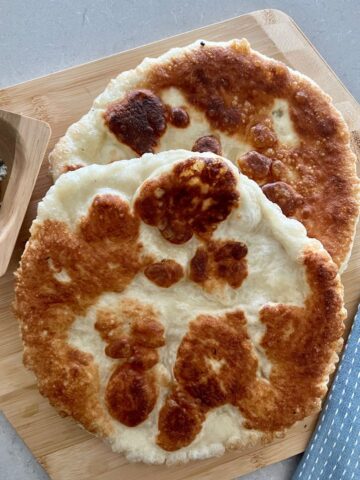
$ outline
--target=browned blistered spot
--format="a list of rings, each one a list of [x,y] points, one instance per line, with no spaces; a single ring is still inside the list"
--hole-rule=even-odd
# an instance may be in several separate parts
[[[139,371],[131,367],[131,365],[125,364],[116,368],[109,381],[106,391],[106,403],[111,415],[120,422],[129,427],[134,427],[145,420],[153,409],[155,405],[157,396],[156,378],[154,372],[150,371]]]
[[[279,160],[273,160],[271,164],[271,182],[276,181],[282,181],[280,180],[286,178],[286,172],[287,168],[283,162]]]
[[[253,346],[248,335],[245,315],[240,310],[219,315],[200,315],[189,324],[189,328],[179,347],[174,369],[175,383],[159,414],[157,443],[164,449],[170,451],[189,445],[199,432],[208,412],[224,404],[231,404],[238,408],[245,419],[245,428],[260,430],[268,435],[281,431],[318,410],[325,391],[324,380],[331,370],[335,352],[340,349],[344,317],[342,289],[336,268],[325,252],[306,251],[302,256],[311,292],[302,307],[281,304],[264,306],[260,311],[260,318],[266,327],[261,345],[273,367],[268,380],[258,375],[258,363]]]
[[[168,110],[168,118],[171,124],[178,128],[185,128],[189,125],[190,121],[190,120],[189,116],[184,107],[172,107],[174,108],[169,107]]]
[[[216,137],[213,135],[209,135],[198,138],[192,147],[192,151],[197,152],[203,153],[204,152],[212,152],[218,155],[221,155],[222,153],[220,140]]]
[[[145,276],[151,281],[160,287],[167,288],[176,283],[183,277],[183,267],[174,260],[170,259],[164,259],[159,262],[154,263],[147,266],[144,271]]]
[[[272,160],[266,156],[256,151],[250,151],[241,156],[237,161],[240,171],[252,179],[260,182],[264,179],[269,175],[271,166],[272,164]]]
[[[115,359],[122,358],[127,358],[131,356],[133,352],[133,348],[131,344],[128,336],[123,336],[116,338],[108,344],[105,350],[106,355],[110,357]]]
[[[275,145],[277,141],[277,138],[275,134],[268,125],[262,123],[258,123],[250,128],[250,138],[254,146],[258,148],[262,148],[271,147]]]
[[[118,337],[122,335],[125,321],[119,316],[118,312],[114,312],[113,310],[101,310],[97,312],[97,318],[94,326],[104,341],[110,342],[114,339],[120,338]]]
[[[164,335],[164,329],[162,325],[156,318],[154,314],[151,316],[147,314],[140,318],[136,318],[133,322],[131,331],[134,342],[140,345],[150,348],[157,348],[162,346],[165,344]]]
[[[152,306],[147,304],[144,304],[137,300],[132,298],[123,298],[116,308],[110,309],[102,309],[97,312],[97,317],[95,325],[95,328],[106,342],[111,341],[114,337],[114,333],[117,338],[125,328],[127,334],[131,329],[136,332],[139,325],[146,321],[146,330],[153,328],[155,323],[158,324],[158,320],[157,315]],[[150,337],[154,332],[149,332]],[[163,331],[161,326],[160,331]]]
[[[247,248],[245,244],[237,241],[215,240],[211,240],[206,244],[197,248],[194,256],[190,262],[190,279],[195,282],[200,284],[210,292],[219,284],[226,282],[233,288],[239,288],[248,274],[246,257],[247,253]]]
[[[155,366],[159,359],[159,356],[157,351],[153,349],[135,345],[134,347],[133,354],[128,361],[132,368],[140,370],[147,370]]]
[[[295,212],[298,207],[302,204],[303,200],[301,196],[289,185],[287,183],[279,181],[280,182],[271,183],[267,184],[262,187],[262,190],[269,200],[279,205],[283,213],[288,216],[292,216]]]
[[[233,208],[238,205],[239,194],[236,187],[236,179],[234,174],[226,163],[219,158],[212,158],[194,157],[178,163],[174,166],[171,172],[164,174],[153,180],[146,181],[141,188],[135,203],[135,210],[145,223],[157,227],[163,237],[171,243],[180,244],[190,239],[194,233],[200,236],[207,236],[215,230],[218,224],[227,218]]]
[[[134,299],[123,299],[113,310],[105,309],[98,311],[95,327],[102,337],[108,344],[105,349],[105,354],[114,359],[119,359],[122,363],[117,366],[108,383],[105,390],[106,403],[110,413],[114,418],[128,426],[135,426],[145,420],[154,407],[158,394],[157,379],[153,370],[159,359],[157,349],[165,344],[164,328],[159,321],[156,313],[152,306],[144,304]]]
[[[200,246],[202,247],[198,247],[193,257],[190,262],[190,279],[197,283],[204,283],[208,279],[209,275],[209,255],[207,251],[206,247]]]
[[[87,216],[81,220],[76,231],[70,231],[66,224],[59,221],[47,220],[37,226],[25,251],[17,274],[15,311],[21,323],[22,337],[25,345],[24,362],[37,376],[40,390],[58,410],[72,416],[89,430],[106,436],[112,429],[108,415],[99,401],[99,373],[92,356],[68,345],[68,331],[77,316],[83,315],[104,291],[122,292],[138,272],[144,267],[142,259],[142,247],[138,240],[139,223],[133,216],[126,201],[110,195],[96,196]],[[68,282],[60,282],[54,276],[54,272],[63,269],[72,279]]]
[[[104,115],[105,122],[113,134],[121,141],[127,145],[140,155],[147,152],[153,152],[160,138],[166,130],[165,108],[160,98],[151,91],[142,89],[130,92],[123,100],[109,105]]]
[[[149,89],[161,96],[162,91],[172,87],[178,89],[185,98],[188,105],[204,114],[213,132],[217,130],[238,138],[241,142],[254,138],[254,147],[273,160],[282,160],[284,167],[279,175],[269,179],[268,182],[283,181],[293,188],[304,198],[303,208],[296,209],[294,216],[305,225],[309,235],[320,240],[338,265],[342,263],[349,252],[359,208],[357,197],[359,188],[355,170],[355,159],[348,145],[349,137],[347,127],[326,96],[305,78],[299,76],[277,61],[260,57],[246,46],[238,42],[228,47],[206,45],[172,59],[152,68],[136,87]],[[268,123],[275,98],[284,99],[288,104],[293,127],[299,138],[298,146],[289,148],[277,142],[271,127]],[[345,184],[342,190],[337,189],[334,179],[340,177]],[[178,147],[191,149],[184,136],[184,144]],[[267,153],[269,144],[274,151],[271,155]],[[262,185],[263,179],[256,180]],[[251,135],[250,128],[255,126]],[[266,125],[265,131],[260,125]],[[304,172],[299,171],[303,166]]]

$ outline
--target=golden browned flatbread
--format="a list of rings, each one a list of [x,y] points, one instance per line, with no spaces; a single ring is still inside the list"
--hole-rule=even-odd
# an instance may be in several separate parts
[[[278,207],[267,199],[257,184],[239,172],[231,162],[213,154],[177,150],[102,166],[94,165],[61,176],[41,203],[17,275],[15,312],[21,323],[25,364],[36,373],[40,390],[60,412],[71,415],[89,431],[107,440],[115,452],[124,452],[129,459],[154,463],[187,461],[221,454],[227,448],[271,438],[318,409],[340,348],[344,317],[343,292],[336,266],[318,240],[308,238],[302,224],[283,215]]]
[[[156,59],[145,59],[136,69],[120,74],[95,101],[89,113],[71,127],[56,146],[50,157],[54,179],[64,172],[94,163],[103,164],[145,153],[181,148],[197,151],[211,151],[230,159],[247,175],[259,184],[268,198],[279,205],[285,215],[298,219],[304,224],[310,236],[320,240],[338,265],[344,268],[351,250],[358,213],[359,185],[355,170],[355,157],[350,149],[348,129],[340,113],[334,108],[330,98],[310,79],[280,63],[251,50],[246,40],[220,43],[198,41],[184,48],[173,49]]]

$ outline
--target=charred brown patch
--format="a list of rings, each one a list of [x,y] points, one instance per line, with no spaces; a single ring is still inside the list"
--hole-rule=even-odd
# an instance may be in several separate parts
[[[89,242],[99,242],[106,238],[116,241],[129,241],[138,236],[139,228],[139,220],[131,214],[129,204],[120,197],[115,195],[105,194],[95,196],[91,205],[87,216],[82,220],[80,225],[81,233],[85,240]]]
[[[195,157],[176,164],[172,171],[154,180],[147,181],[141,189],[135,203],[135,210],[145,223],[157,227],[164,238],[172,243],[179,244],[184,243],[191,238],[194,233],[202,237],[209,235],[214,231],[219,223],[225,220],[230,213],[238,204],[239,195],[236,186],[236,178],[227,164],[218,158],[209,158]]]
[[[210,269],[209,264],[209,256],[206,247],[198,247],[193,257],[190,262],[190,279],[197,283],[203,283],[209,279],[209,273]]]
[[[226,283],[233,288],[239,288],[248,274],[246,257],[247,253],[247,248],[244,243],[235,241],[228,241],[212,240],[204,245],[199,247],[190,262],[190,279],[195,282],[200,284],[205,288],[211,291],[219,284]]]
[[[160,98],[149,90],[142,89],[130,92],[122,101],[113,103],[109,105],[104,115],[105,123],[113,134],[121,141],[134,150],[137,154],[141,155],[147,152],[153,152],[160,138],[166,130],[165,108]]]

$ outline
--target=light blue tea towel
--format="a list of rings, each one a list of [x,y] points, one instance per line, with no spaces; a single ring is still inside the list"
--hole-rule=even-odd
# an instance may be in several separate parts
[[[360,338],[360,307],[359,309],[346,344],[338,370],[325,405],[312,438],[291,480],[360,480]]]

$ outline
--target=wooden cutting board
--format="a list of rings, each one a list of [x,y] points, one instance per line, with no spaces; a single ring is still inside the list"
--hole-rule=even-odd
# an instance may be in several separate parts
[[[0,281],[0,407],[36,456],[54,480],[109,480],[122,478],[128,480],[141,479],[146,476],[147,480],[206,479],[230,479],[303,451],[314,427],[316,416],[309,418],[293,427],[284,437],[266,446],[261,445],[227,453],[223,457],[171,467],[127,463],[123,456],[113,453],[98,440],[80,428],[70,418],[61,418],[37,391],[33,375],[23,367],[20,341],[17,323],[11,312],[11,304],[13,300],[13,272],[16,268],[27,237],[29,225],[36,213],[36,206],[51,184],[46,160],[42,167],[8,272]],[[17,113],[21,113],[47,121],[52,126],[52,135],[49,145],[49,151],[69,125],[75,121],[89,109],[95,96],[105,88],[109,80],[120,72],[134,67],[146,56],[156,56],[175,46],[184,46],[199,38],[217,41],[246,37],[256,50],[282,61],[308,75],[333,97],[335,105],[343,114],[352,133],[353,148],[360,158],[360,109],[358,105],[292,20],[282,12],[274,10],[262,10],[190,32],[12,87],[0,90],[0,107]],[[350,325],[360,296],[360,241],[358,235],[349,266],[343,277]]]

